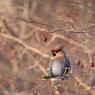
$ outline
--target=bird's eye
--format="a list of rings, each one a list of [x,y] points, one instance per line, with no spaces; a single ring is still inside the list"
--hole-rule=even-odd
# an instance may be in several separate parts
[[[52,54],[52,56],[56,56],[56,52],[53,50],[51,50]]]
[[[56,56],[56,53],[55,52],[51,53],[54,55],[52,56]]]

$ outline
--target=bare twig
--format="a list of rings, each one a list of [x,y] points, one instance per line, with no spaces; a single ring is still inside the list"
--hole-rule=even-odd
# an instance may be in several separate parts
[[[67,30],[64,31],[75,31],[73,33],[86,33],[84,32],[80,32],[81,30],[85,30],[95,27],[95,24],[92,25],[84,28],[78,28],[80,29],[77,28],[76,30],[73,24],[69,22],[66,22],[62,25],[66,26],[64,25],[69,24],[73,27],[73,29]],[[55,26],[51,26],[47,24],[42,24],[44,23],[38,22],[37,21],[30,19],[32,20],[27,20],[24,18],[18,17],[15,19],[23,21],[27,23],[33,24],[33,23],[41,25],[44,25],[49,27],[53,27]],[[58,28],[57,30],[53,29],[54,33],[56,31],[63,31],[63,30]],[[77,31],[78,31],[79,32],[77,32]]]
[[[6,30],[7,29],[8,30],[10,34],[16,37],[17,36],[14,31],[10,28],[5,19],[3,20],[3,24]]]
[[[42,23],[35,21],[34,19],[28,20],[25,19],[20,17],[18,17],[15,19],[23,21],[27,23],[28,23],[32,24],[30,23],[34,24],[32,23],[37,24],[46,26],[50,26],[49,25]]]
[[[95,24],[92,25],[84,28],[80,28],[77,30],[85,30],[93,28],[95,28]]]
[[[55,35],[53,36],[59,37],[66,40],[67,41],[69,41],[71,43],[76,45],[76,46],[84,48],[84,50],[89,51],[91,53],[93,53],[93,51],[92,51],[81,44],[72,40],[73,39],[70,39],[62,35],[55,33]],[[95,27],[95,25],[90,26],[85,28],[83,28],[77,30],[82,30],[87,29],[93,27]],[[73,25],[74,31],[75,29]],[[10,31],[11,31],[10,27],[9,30]],[[36,23],[38,22],[33,21]],[[21,19],[21,18],[20,17],[20,19]],[[72,25],[72,24],[71,23],[71,25]],[[47,30],[46,29],[46,31],[47,31]]]
[[[8,39],[10,39],[16,42],[17,42],[23,46],[27,49],[31,51],[33,51],[43,56],[44,57],[49,58],[49,56],[48,55],[43,53],[37,49],[30,46],[29,46],[22,41],[18,39],[17,38],[10,35],[9,35],[2,33],[0,34],[3,38],[4,37]]]
[[[91,95],[95,95],[95,92],[90,89],[92,88],[88,86],[84,83],[77,77],[75,77],[75,80],[88,91],[89,91],[93,94]]]
[[[66,37],[62,35],[60,35],[56,33],[55,32],[56,37],[61,38],[67,41],[72,44],[76,45],[76,46],[84,49],[86,53],[88,52],[89,53],[93,53],[93,51],[89,49],[80,43],[73,41],[73,40]]]

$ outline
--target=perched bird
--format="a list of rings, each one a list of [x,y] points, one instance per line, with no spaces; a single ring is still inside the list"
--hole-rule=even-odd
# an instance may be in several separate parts
[[[51,49],[51,53],[52,55],[51,60],[48,67],[47,72],[48,74],[42,78],[44,78],[47,79],[55,77],[60,77],[63,81],[65,77],[66,79],[66,75],[70,73],[71,67],[71,65],[69,59],[67,57],[65,52],[62,47],[58,47],[56,48],[52,50]]]

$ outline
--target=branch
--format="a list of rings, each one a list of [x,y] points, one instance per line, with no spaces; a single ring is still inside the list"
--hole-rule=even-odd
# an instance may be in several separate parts
[[[81,32],[79,31],[84,30],[95,27],[95,24],[92,25],[87,27],[76,29],[75,29],[74,25],[69,22],[65,22],[63,25],[67,24],[66,23],[71,25],[73,28],[74,29],[67,30],[65,31],[69,31],[67,32],[72,31],[74,31],[70,33],[85,33],[86,32]],[[15,19],[23,21],[27,23],[33,24],[33,23],[46,26],[49,27],[55,27],[53,26],[39,22],[38,22],[33,19],[29,20],[31,21],[25,19],[25,18],[18,17]],[[54,28],[53,32],[59,31],[63,31],[63,30],[58,28],[57,30],[55,29]],[[77,31],[78,31],[79,32],[77,32]]]
[[[10,39],[20,44],[26,48],[28,50],[33,51],[44,57],[49,58],[51,58],[46,54],[45,54],[37,49],[26,44],[24,42],[17,38],[7,34],[1,33],[0,32],[0,36],[4,37],[8,39]]]
[[[84,30],[89,29],[94,27],[95,29],[95,24],[92,25],[87,27],[77,29],[80,30]]]
[[[61,38],[69,42],[70,43],[71,43],[77,46],[78,47],[80,47],[84,49],[85,51],[86,52],[93,53],[93,51],[87,48],[81,44],[72,40],[73,39],[70,39],[62,35],[58,34],[54,32],[55,36],[59,38]],[[77,29],[75,29],[73,25],[72,27],[74,28],[72,29],[67,31],[78,31],[88,29],[95,26],[95,25],[93,25],[88,27]],[[18,18],[21,20],[29,23],[33,23],[42,24],[43,25],[42,23],[39,23],[35,21],[28,21],[22,18]],[[82,33],[82,32],[71,32],[74,33]],[[48,26],[50,25],[45,24],[44,25]],[[84,33],[86,32],[83,32],[83,34]],[[72,24],[71,23],[71,25],[72,25]],[[39,28],[38,27],[38,29],[39,29]],[[41,29],[40,28],[40,30],[41,30]],[[44,30],[45,30],[45,29],[44,28]],[[47,30],[46,29],[46,31],[47,31]],[[62,31],[62,30],[61,29],[61,31]]]
[[[84,50],[84,52],[89,53],[93,53],[93,51],[89,49],[80,43],[77,42],[64,36],[59,34],[55,33],[55,36],[59,38],[64,39],[64,40],[69,42],[70,43],[75,45],[80,48],[83,48]]]
[[[92,95],[95,95],[95,92],[90,89],[92,88],[88,86],[84,83],[77,77],[75,77],[75,80],[88,91],[90,91]]]

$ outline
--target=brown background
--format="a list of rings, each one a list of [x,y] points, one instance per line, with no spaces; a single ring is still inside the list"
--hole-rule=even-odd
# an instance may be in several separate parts
[[[92,81],[94,74],[95,76],[95,71],[94,67],[90,67],[91,63],[95,63],[95,7],[95,1],[93,0],[0,0],[0,95],[95,95],[95,91],[93,82]],[[42,81],[40,80],[42,76],[46,73],[46,69],[50,60],[50,58],[48,55],[49,51],[59,44],[63,45],[69,59],[70,59],[72,66],[72,72],[76,75],[72,77],[67,81],[59,82],[56,86],[52,80]],[[82,66],[75,65],[78,61],[78,59],[83,66],[83,69]],[[89,74],[91,76],[85,76],[85,75]],[[86,74],[84,75],[80,76],[82,74]],[[43,83],[45,85],[40,85]]]

